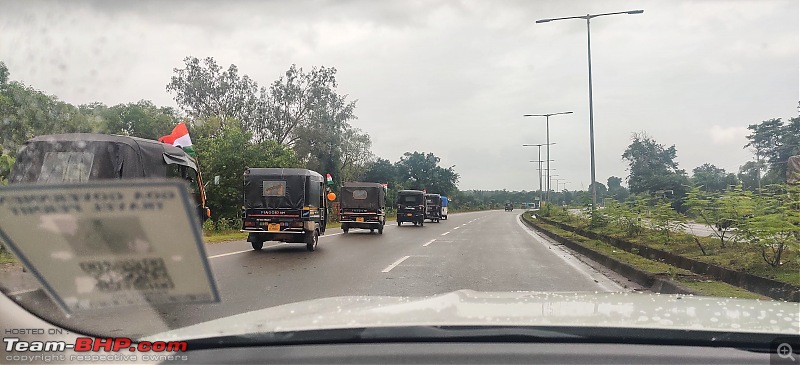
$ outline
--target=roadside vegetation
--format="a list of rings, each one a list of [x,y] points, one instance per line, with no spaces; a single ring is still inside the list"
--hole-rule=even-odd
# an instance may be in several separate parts
[[[686,288],[693,290],[699,294],[709,296],[742,298],[751,299],[769,299],[769,298],[726,283],[709,279],[695,274],[690,271],[658,261],[648,259],[634,253],[628,252],[598,240],[588,238],[533,218],[532,212],[526,212],[522,217],[540,228],[548,231],[612,258],[630,265],[638,269],[657,276],[667,278]],[[555,216],[568,217],[569,213],[555,214],[548,217],[552,220]],[[556,213],[553,208],[549,213]]]
[[[750,212],[743,215],[736,215],[736,219],[725,218],[721,221],[726,226],[709,237],[685,232],[687,216],[674,211],[668,204],[662,202],[648,203],[642,198],[623,203],[612,202],[595,212],[593,220],[590,214],[575,214],[561,207],[547,205],[539,213],[542,217],[596,233],[662,250],[700,261],[800,286],[800,246],[798,232],[800,223],[800,188],[791,188],[779,194],[756,195],[734,190],[720,199],[733,211]],[[697,217],[705,210],[707,216],[718,215],[723,208],[715,208],[694,195],[690,193],[688,216]]]

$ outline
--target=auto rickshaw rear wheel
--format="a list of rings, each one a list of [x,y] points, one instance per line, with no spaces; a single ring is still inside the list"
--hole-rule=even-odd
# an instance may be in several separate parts
[[[309,232],[305,234],[305,237],[306,247],[308,251],[314,251],[316,248],[318,243],[319,235],[317,230],[312,231],[314,232]]]
[[[254,250],[261,250],[263,247],[263,241],[253,241],[255,242],[251,242],[252,246]]]

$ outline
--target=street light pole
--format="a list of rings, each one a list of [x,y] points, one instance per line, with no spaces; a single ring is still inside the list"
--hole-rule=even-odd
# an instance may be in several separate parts
[[[543,190],[542,181],[542,168],[541,163],[546,161],[541,161],[541,147],[547,145],[549,147],[550,143],[547,144],[523,144],[523,147],[526,147],[530,146],[534,147],[538,147],[538,155],[539,169],[538,167],[539,175],[539,184],[540,200],[540,204],[542,201],[542,194]],[[551,144],[555,144],[557,143],[553,143]],[[548,162],[551,161],[550,159]]]
[[[596,179],[595,166],[594,130],[593,119],[593,106],[592,83],[591,58],[590,31],[590,19],[602,16],[624,14],[642,14],[645,10],[632,10],[630,11],[596,14],[588,14],[584,16],[578,16],[558,18],[554,18],[537,20],[536,23],[544,23],[557,20],[580,19],[585,19],[587,27],[587,45],[588,67],[589,108],[590,136],[591,173],[591,179],[590,183],[592,194],[592,211],[596,210],[597,199],[595,179]]]
[[[543,114],[525,114],[524,117],[539,117],[543,116],[546,117],[546,137],[547,163],[548,175],[549,173],[549,162],[551,158],[549,146],[550,146],[549,133],[549,117],[554,115],[569,114],[574,113],[571,111],[566,111],[568,112],[563,112]],[[549,195],[550,187],[549,174],[546,181],[547,183],[547,199],[549,202]]]

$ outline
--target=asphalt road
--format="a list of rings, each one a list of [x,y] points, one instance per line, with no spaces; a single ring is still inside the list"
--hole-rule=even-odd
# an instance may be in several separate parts
[[[519,221],[520,209],[512,212],[494,211],[454,214],[439,223],[426,223],[423,228],[407,224],[399,227],[393,222],[387,225],[383,235],[355,229],[344,235],[340,229],[331,229],[320,240],[317,251],[308,253],[303,244],[266,243],[263,250],[255,252],[245,240],[207,245],[207,253],[222,299],[221,303],[106,309],[76,314],[69,318],[65,317],[40,290],[13,295],[18,302],[35,305],[46,319],[54,320],[63,326],[88,328],[100,334],[111,335],[149,334],[259,309],[316,298],[353,295],[426,296],[462,289],[481,291],[544,291],[548,292],[617,291],[629,290],[618,284],[622,280],[608,276],[590,267],[559,246],[530,230]]]

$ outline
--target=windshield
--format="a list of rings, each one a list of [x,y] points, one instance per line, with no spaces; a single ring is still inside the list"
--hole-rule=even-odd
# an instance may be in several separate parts
[[[340,328],[349,326],[524,325],[615,326],[785,334],[800,332],[800,128],[798,4],[797,0],[513,1],[301,1],[295,2],[81,1],[3,1],[0,19],[0,288],[7,299],[58,327],[99,336],[174,336],[221,336],[229,331],[266,332]],[[35,137],[68,134],[70,147],[41,139]],[[63,192],[37,189],[56,184]]]

